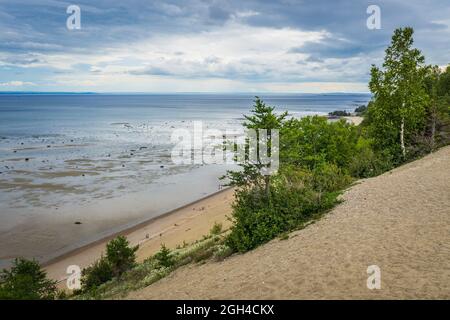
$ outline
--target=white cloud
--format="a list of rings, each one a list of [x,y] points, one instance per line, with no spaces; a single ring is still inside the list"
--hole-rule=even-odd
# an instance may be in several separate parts
[[[34,86],[35,84],[31,82],[15,81],[8,81],[10,82],[6,82],[0,83],[0,87],[13,87],[30,86]]]
[[[306,43],[316,43],[333,36],[324,30],[314,31],[304,31],[292,28],[261,27],[245,25],[236,20],[231,20],[206,32],[165,35],[156,34],[144,40],[115,46],[92,53],[60,53],[34,54],[35,61],[30,67],[49,67],[63,72],[48,76],[40,82],[55,86],[57,90],[116,91],[156,91],[160,92],[183,91],[262,91],[295,92],[342,91],[368,91],[360,84],[355,86],[351,81],[366,72],[367,62],[362,58],[326,59],[320,63],[307,61],[309,55],[304,53],[289,53],[291,47],[300,47]],[[256,12],[246,12],[243,16],[256,15]],[[337,81],[344,81],[340,87],[336,85]],[[347,67],[348,62],[352,62],[352,68]]]

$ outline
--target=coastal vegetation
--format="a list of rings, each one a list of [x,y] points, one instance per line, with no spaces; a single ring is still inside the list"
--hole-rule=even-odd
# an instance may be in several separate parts
[[[372,65],[370,87],[373,97],[367,108],[357,108],[366,117],[360,126],[351,125],[342,119],[337,122],[329,122],[325,117],[311,116],[299,119],[289,118],[286,112],[278,117],[273,107],[266,106],[257,96],[253,109],[244,126],[248,128],[272,130],[280,129],[280,163],[278,173],[265,176],[260,163],[245,163],[241,171],[231,171],[227,173],[228,184],[237,188],[232,217],[233,224],[226,242],[235,251],[246,252],[266,242],[281,234],[303,226],[308,221],[319,216],[338,202],[338,195],[356,179],[375,176],[436,149],[441,146],[449,143],[449,101],[450,91],[449,80],[450,67],[442,72],[438,67],[426,66],[424,57],[420,51],[413,47],[413,28],[406,27],[395,30],[391,44],[387,49],[382,69]],[[269,132],[267,147],[271,148]]]
[[[178,268],[190,263],[202,263],[210,258],[216,261],[220,261],[232,254],[233,252],[229,247],[224,244],[226,237],[226,231],[218,231],[218,227],[213,227],[210,233],[201,239],[189,244],[185,243],[172,250],[168,248],[163,244],[158,252],[133,267],[117,277],[113,277],[107,280],[102,281],[93,286],[89,286],[83,285],[82,289],[74,292],[70,298],[77,299],[104,299],[124,297],[128,292],[145,287],[165,277]],[[85,275],[90,274],[95,270],[92,266],[85,269]],[[101,259],[92,265],[97,265]],[[109,275],[107,268],[107,275]]]
[[[38,262],[34,260],[28,260],[21,258],[17,258],[13,263],[12,267],[8,270],[4,269],[0,274],[0,299],[10,299],[15,300],[19,299],[32,300],[51,300],[56,298],[58,294],[55,281],[48,279],[46,273],[41,268]]]
[[[235,253],[249,251],[277,237],[285,239],[288,232],[301,228],[319,218],[339,202],[339,195],[357,179],[376,176],[433,151],[440,147],[450,143],[450,66],[443,70],[436,66],[427,66],[423,54],[413,46],[413,30],[407,27],[395,30],[382,67],[372,66],[369,87],[373,96],[368,106],[359,106],[354,112],[365,118],[359,126],[348,123],[344,118],[333,122],[322,116],[310,116],[298,119],[265,104],[260,98],[256,97],[250,115],[245,116],[244,128],[268,130],[266,137],[260,137],[268,148],[268,156],[273,152],[279,153],[279,169],[267,175],[271,163],[261,161],[241,163],[241,170],[230,171],[223,177],[228,185],[235,188],[235,201],[232,207],[232,227],[228,230],[223,230],[221,224],[215,224],[210,233],[194,243],[183,245],[171,250],[163,244],[158,252],[141,263],[136,263],[136,247],[131,247],[125,237],[119,237],[109,242],[106,248],[106,255],[82,271],[82,289],[75,292],[74,298],[84,299],[121,297],[130,291],[150,285],[187,263],[202,263],[209,259],[219,261]],[[21,259],[16,261],[12,269],[0,275],[0,298],[13,298],[51,299],[56,297],[55,283],[47,279],[37,263]],[[279,147],[273,143],[275,130],[279,130]]]

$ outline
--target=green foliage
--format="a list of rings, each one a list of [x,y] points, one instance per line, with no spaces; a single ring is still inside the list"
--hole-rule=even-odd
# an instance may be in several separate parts
[[[266,196],[268,198],[270,191],[270,176],[264,174],[264,170],[270,167],[270,164],[264,163],[261,162],[259,148],[260,142],[263,142],[267,148],[267,153],[270,158],[272,150],[272,135],[274,129],[280,129],[288,113],[285,112],[278,116],[274,111],[274,107],[267,106],[259,97],[256,97],[254,101],[254,106],[251,111],[251,115],[244,115],[246,120],[243,124],[244,127],[248,129],[261,130],[267,130],[267,135],[264,139],[259,131],[257,134],[257,152],[258,158],[256,162],[248,161],[248,153],[246,155],[246,161],[240,164],[243,170],[237,171],[229,171],[220,179],[229,179],[228,186],[237,186],[243,188],[250,186],[259,188],[265,190]],[[246,148],[249,153],[250,151],[250,144]]]
[[[79,299],[106,299],[121,298],[125,297],[128,292],[142,288],[152,284],[168,275],[177,268],[192,262],[202,262],[214,256],[216,260],[220,260],[232,254],[232,250],[223,243],[223,237],[219,236],[210,236],[205,239],[196,241],[194,244],[184,246],[176,250],[171,251],[166,248],[162,256],[167,256],[161,260],[165,260],[169,255],[171,262],[168,267],[162,265],[155,255],[144,260],[142,263],[138,264],[133,268],[125,272],[119,277],[115,277],[108,281],[104,282],[100,281],[89,290],[79,292],[72,298]]]
[[[389,170],[393,167],[392,162],[391,156],[387,153],[383,154],[375,152],[372,146],[372,140],[360,137],[356,146],[356,152],[352,160],[349,165],[349,172],[351,176],[358,178],[364,178],[373,177],[383,173],[384,172]]]
[[[112,269],[115,276],[120,276],[124,272],[132,268],[135,264],[135,253],[138,249],[138,246],[130,247],[127,239],[123,236],[119,236],[112,240],[107,244],[106,249],[106,258],[110,264]]]
[[[234,253],[233,249],[228,246],[224,244],[222,244],[217,246],[216,245],[214,252],[214,257],[216,261],[221,261],[230,256]]]
[[[424,83],[426,71],[424,64],[425,59],[418,49],[412,48],[413,42],[413,28],[406,27],[395,29],[391,44],[386,50],[386,54],[383,65],[384,71],[372,65],[371,76],[369,86],[374,98],[372,107],[368,108],[370,124],[370,135],[375,139],[375,144],[379,150],[388,151],[394,158],[396,162],[402,162],[406,157],[407,149],[412,145],[414,136],[424,128],[425,122],[425,110],[428,100]]]
[[[135,258],[136,260],[135,253],[139,246],[130,247],[127,239],[123,236],[119,236],[106,244],[106,256],[102,257],[90,266],[82,270],[82,277],[81,281],[82,287],[82,291],[87,291],[92,290],[104,283],[109,281],[115,277],[120,277],[122,274],[131,269],[136,265]]]
[[[222,232],[222,228],[223,228],[222,224],[220,223],[215,222],[213,226],[210,231],[210,234],[213,235],[218,235]]]
[[[40,299],[45,300],[53,299],[57,296],[56,281],[54,281],[47,279],[46,274],[41,268],[38,262],[34,260],[28,260],[21,258],[15,260],[10,270],[4,269],[0,274],[0,299],[29,300],[36,300]]]
[[[447,67],[445,71],[441,71],[440,67],[434,66],[427,69],[428,71],[425,80],[426,91],[429,96],[429,103],[426,110],[426,126],[424,130],[421,134],[416,136],[416,146],[413,155],[418,156],[433,151],[437,148],[446,145],[450,143],[450,67]]]
[[[355,152],[355,148],[358,138],[358,131],[354,125],[349,124],[344,120],[334,122],[330,122],[324,117],[314,116],[297,119],[292,119],[286,122],[280,132],[280,163],[294,165],[300,167],[305,167],[312,169],[324,162],[331,163],[344,168],[348,166]]]
[[[106,258],[102,256],[100,259],[95,262],[90,266],[82,270],[82,276],[81,280],[82,290],[84,292],[92,290],[104,283],[113,279],[114,275],[113,269],[110,262]]]
[[[160,251],[155,254],[154,257],[158,262],[159,265],[163,267],[171,267],[175,264],[175,260],[171,253],[170,249],[168,248],[163,244],[162,243]]]
[[[246,252],[274,238],[281,233],[291,230],[322,212],[330,208],[335,204],[338,195],[336,191],[348,184],[352,180],[348,176],[342,173],[335,165],[322,165],[313,171],[307,169],[300,171],[294,168],[284,170],[283,174],[279,174],[274,181],[269,201],[258,189],[242,189],[236,192],[236,199],[233,205],[233,213],[232,218],[234,223],[226,240],[226,244],[235,251]]]

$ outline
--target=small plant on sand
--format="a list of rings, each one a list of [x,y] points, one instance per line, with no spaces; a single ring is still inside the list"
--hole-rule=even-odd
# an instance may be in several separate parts
[[[222,224],[220,223],[215,222],[213,226],[210,231],[210,235],[218,235],[222,232],[222,228],[223,228]]]
[[[41,268],[38,262],[34,260],[28,260],[21,258],[15,260],[10,270],[4,269],[0,274],[0,299],[10,299],[17,300],[21,299],[28,300],[53,300],[57,296],[56,281],[47,279],[46,274]]]
[[[221,261],[230,256],[234,253],[233,249],[228,246],[224,244],[220,244],[215,247],[214,255],[213,256],[216,261]]]

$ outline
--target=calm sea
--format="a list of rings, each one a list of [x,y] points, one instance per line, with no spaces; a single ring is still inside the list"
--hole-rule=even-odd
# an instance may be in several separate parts
[[[135,94],[131,95],[113,94],[0,94],[0,263],[16,255],[34,256],[42,259],[65,251],[80,243],[147,219],[216,191],[219,183],[217,177],[227,169],[222,166],[178,166],[171,163],[170,154],[171,149],[170,134],[174,129],[191,127],[194,121],[203,121],[205,128],[226,129],[239,127],[243,117],[252,107],[253,94]],[[260,94],[265,102],[281,112],[286,110],[292,115],[297,117],[312,114],[325,114],[334,110],[353,111],[357,106],[367,103],[371,96],[363,94]],[[74,232],[74,221],[84,221]]]

